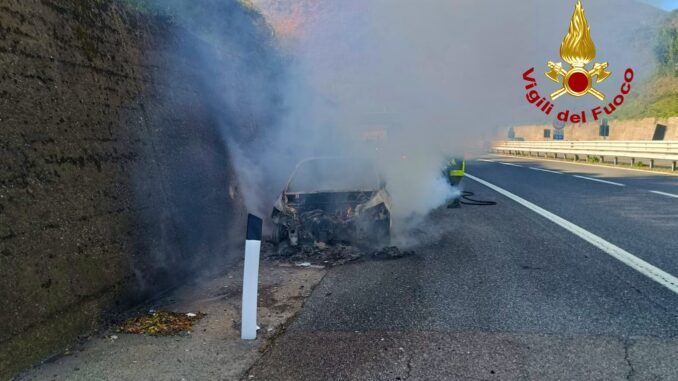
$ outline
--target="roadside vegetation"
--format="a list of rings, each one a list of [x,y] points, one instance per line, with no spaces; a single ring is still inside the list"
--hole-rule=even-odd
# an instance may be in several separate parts
[[[663,118],[667,117],[678,116],[678,9],[669,14],[660,27],[655,47],[655,54],[658,64],[657,71],[648,82],[640,86],[635,96],[631,97],[626,106],[617,113],[617,118],[624,119],[651,117],[658,117]]]

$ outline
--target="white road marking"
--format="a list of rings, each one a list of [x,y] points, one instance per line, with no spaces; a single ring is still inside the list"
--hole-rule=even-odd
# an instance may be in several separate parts
[[[672,291],[678,295],[678,279],[672,275],[637,257],[623,249],[588,231],[534,204],[502,188],[467,173],[467,177],[489,188],[522,205],[567,230],[613,257],[623,263]]]
[[[666,176],[678,176],[678,173],[665,172],[624,167],[625,166],[619,166],[596,164],[583,163],[579,162],[575,162],[568,160],[557,159],[535,158],[527,156],[521,156],[520,159],[523,160],[529,160],[542,162],[545,161],[568,164],[584,166],[588,166],[602,168],[616,169],[628,171],[642,172]],[[492,154],[492,156],[498,157],[517,158],[514,155]]]
[[[543,169],[534,167],[530,167],[531,170],[546,172],[556,174],[562,175],[563,173],[555,171]]]
[[[574,177],[591,181],[593,181],[607,184],[612,185],[623,187],[627,186],[624,184],[609,181],[593,178],[584,176],[574,175],[572,176]]]
[[[523,167],[520,165],[510,163],[500,162],[499,162],[500,164],[510,166],[519,167]]]
[[[670,197],[674,198],[678,198],[678,195],[664,192],[658,191],[649,191],[652,193],[656,194]]]
[[[478,161],[484,162],[488,162],[492,163],[496,162],[494,160],[482,159],[478,159]]]

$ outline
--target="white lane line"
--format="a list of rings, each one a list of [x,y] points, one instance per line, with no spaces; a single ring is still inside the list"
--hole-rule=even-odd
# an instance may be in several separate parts
[[[675,194],[667,193],[659,191],[650,191],[650,192],[655,194],[660,195],[666,196],[674,198],[678,198],[678,195]]]
[[[477,159],[477,161],[486,162],[492,163],[496,162],[494,160],[482,159]]]
[[[527,156],[521,156],[520,159],[523,160],[529,160],[542,162],[545,161],[567,164],[585,166],[595,167],[600,168],[616,169],[620,170],[640,172],[649,173],[657,175],[670,176],[678,176],[678,173],[665,172],[624,167],[625,166],[618,166],[598,164],[591,164],[587,163],[575,162],[568,160],[556,159],[536,158]],[[516,158],[516,156],[512,155],[493,154],[492,156],[497,157]]]
[[[510,163],[500,162],[499,162],[500,164],[509,166],[518,167],[523,167],[520,165]]]
[[[621,248],[590,232],[546,210],[502,188],[467,173],[467,177],[483,185],[524,206],[574,234],[618,260],[677,294],[678,294],[678,279],[672,275],[637,257]]]
[[[531,170],[546,172],[556,174],[562,175],[563,173],[555,171],[543,169],[534,167],[530,167]]]
[[[627,186],[624,184],[609,181],[593,178],[584,176],[574,175],[572,176],[574,177],[591,181],[593,181],[607,184],[612,185],[623,187]]]

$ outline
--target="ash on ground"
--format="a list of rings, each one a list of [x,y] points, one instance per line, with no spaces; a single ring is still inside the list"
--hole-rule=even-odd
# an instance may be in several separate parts
[[[348,243],[338,243],[328,244],[319,242],[314,244],[301,245],[294,247],[284,243],[277,245],[268,242],[262,246],[262,252],[265,258],[272,260],[276,260],[290,262],[297,264],[303,264],[332,267],[342,265],[363,259],[369,259],[382,260],[397,259],[416,254],[413,251],[409,250],[402,250],[394,246],[385,247],[378,250],[372,250],[355,246]]]

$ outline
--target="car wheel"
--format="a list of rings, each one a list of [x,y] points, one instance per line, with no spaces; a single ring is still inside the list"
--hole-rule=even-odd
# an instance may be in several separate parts
[[[287,237],[287,228],[281,225],[274,225],[272,235],[272,239],[273,243],[278,244],[285,240]]]

